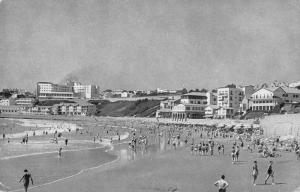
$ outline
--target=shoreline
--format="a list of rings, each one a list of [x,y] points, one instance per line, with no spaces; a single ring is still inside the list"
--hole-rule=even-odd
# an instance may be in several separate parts
[[[75,173],[68,176],[62,177],[54,180],[29,187],[29,189],[39,188],[40,187],[49,185],[57,182],[66,180],[77,176],[85,172],[92,170],[101,168],[105,166],[110,166],[102,170],[103,171],[108,169],[113,165],[121,165],[121,156],[119,155],[122,149],[122,148],[115,151],[115,147],[114,146],[126,144],[128,143],[124,140],[128,139],[123,137],[123,142],[114,144],[110,144],[110,142],[106,141],[99,143],[101,146],[97,147],[80,149],[72,150],[68,150],[64,151],[64,153],[86,151],[99,150],[105,149],[104,152],[115,157],[109,161],[105,162],[99,162],[99,164],[98,165],[81,169]],[[49,152],[44,152],[28,154],[14,156],[10,156],[6,157],[0,159],[0,161],[4,161],[12,159],[28,157],[33,156],[39,156],[47,154],[54,154],[58,152],[56,151],[51,151]],[[10,190],[11,187],[5,185],[1,182],[0,181],[0,186],[3,188],[8,189],[3,191],[0,190],[0,192],[12,192],[23,191],[24,189],[22,188]],[[120,164],[117,163],[120,162]]]
[[[118,145],[127,144],[127,140],[129,136],[129,132],[132,128],[124,127],[119,128],[128,128],[128,131],[123,132],[120,136],[120,142],[118,143],[112,144],[110,139],[106,138],[102,138],[102,142],[97,142],[98,146],[92,147],[64,150],[64,152],[68,156],[77,156],[77,152],[90,153],[94,150],[100,150],[107,154],[109,158],[104,158],[107,160],[99,160],[98,163],[95,159],[83,166],[84,168],[77,171],[70,175],[64,176],[62,173],[61,178],[58,174],[58,179],[52,180],[51,177],[42,179],[46,182],[43,182],[39,185],[31,187],[33,188],[40,187],[73,177],[89,170],[98,168],[115,163],[120,159],[120,148],[118,151],[114,151],[114,146]],[[26,119],[21,120],[18,124],[19,126],[24,128],[24,132],[19,133],[15,133],[11,135],[7,133],[7,137],[14,139],[19,137],[10,137],[13,135],[17,136],[22,135],[28,133],[31,138],[33,130],[29,131],[28,129],[34,125],[39,124],[43,125],[37,127],[43,128],[40,130],[35,130],[37,137],[39,134],[37,133],[41,132],[42,133],[44,129],[49,131],[49,126],[51,127],[55,126],[50,130],[53,131],[57,130],[59,132],[64,130],[56,128],[57,126],[62,127],[61,125],[66,123],[59,120],[56,123],[56,120],[33,119],[32,120]],[[32,158],[32,156],[36,156],[38,158],[42,158],[45,156],[53,154],[55,157],[57,152],[55,149],[51,151],[46,151],[29,153],[17,155],[7,156],[0,158],[3,164],[9,163],[7,160],[22,158]],[[9,184],[10,182],[5,181],[3,184],[1,180],[0,187],[0,192],[5,191],[20,191],[24,189],[14,189],[17,186]],[[79,126],[77,122],[67,122],[66,126],[72,123],[75,128]],[[77,143],[86,142],[90,140],[80,140],[73,140]],[[110,138],[114,141],[119,140],[118,136],[113,136]],[[72,169],[70,166],[70,173],[72,173]],[[6,118],[10,120],[15,120],[10,118]],[[91,140],[90,142],[92,145],[93,143]],[[72,130],[72,133],[76,129]],[[115,157],[110,160],[111,157]],[[20,159],[16,161],[21,161]],[[33,121],[37,120],[37,122]]]

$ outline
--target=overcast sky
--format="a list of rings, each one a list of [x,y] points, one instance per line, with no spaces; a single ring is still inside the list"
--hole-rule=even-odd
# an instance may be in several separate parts
[[[300,80],[300,0],[176,0],[0,0],[0,88],[11,87],[34,89],[37,81],[61,82],[66,76],[71,75],[78,77],[82,82],[98,84],[101,88],[124,89],[180,88],[211,88],[223,86],[229,83],[244,84],[256,84],[275,80],[291,82]]]

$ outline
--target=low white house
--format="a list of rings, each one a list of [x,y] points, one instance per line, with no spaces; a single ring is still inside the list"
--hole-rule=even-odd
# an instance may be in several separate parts
[[[215,118],[217,114],[217,111],[219,107],[216,105],[207,105],[209,106],[205,107],[205,118]]]

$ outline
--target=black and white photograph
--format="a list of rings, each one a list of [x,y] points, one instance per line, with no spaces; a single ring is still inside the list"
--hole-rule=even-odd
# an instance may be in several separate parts
[[[300,0],[0,0],[0,192],[241,192],[300,192]]]

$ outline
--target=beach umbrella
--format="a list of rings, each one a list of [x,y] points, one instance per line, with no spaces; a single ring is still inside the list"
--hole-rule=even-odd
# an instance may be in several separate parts
[[[241,124],[236,124],[234,127],[235,131],[237,129],[241,129],[242,128]]]
[[[225,129],[230,129],[234,127],[234,125],[227,125],[226,124]]]

